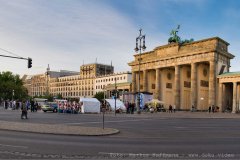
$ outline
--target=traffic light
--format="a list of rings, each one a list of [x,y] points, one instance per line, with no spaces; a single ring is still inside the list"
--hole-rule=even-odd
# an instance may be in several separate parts
[[[32,59],[30,58],[28,58],[28,68],[31,68],[32,66]]]

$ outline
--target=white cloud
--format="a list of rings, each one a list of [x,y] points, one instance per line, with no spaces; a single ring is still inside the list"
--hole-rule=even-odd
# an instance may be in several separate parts
[[[1,24],[0,37],[0,47],[15,53],[24,57],[29,57],[33,58],[33,68],[27,71],[27,62],[21,62],[0,58],[2,71],[7,70],[20,74],[29,73],[33,74],[45,71],[48,63],[53,70],[58,70],[62,69],[79,71],[79,66],[82,64],[83,60],[87,63],[93,63],[97,57],[99,63],[106,63],[110,64],[112,59],[116,71],[123,71],[130,70],[127,63],[133,59],[133,49],[135,44],[134,40],[136,36],[136,32],[135,28],[127,18],[120,14],[110,7],[106,5],[97,3],[93,3],[93,1],[32,1],[1,1],[0,12],[0,20]]]

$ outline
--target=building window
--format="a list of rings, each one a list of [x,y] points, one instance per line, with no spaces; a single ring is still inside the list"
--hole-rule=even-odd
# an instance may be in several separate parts
[[[172,83],[166,83],[166,88],[172,89]]]
[[[191,82],[184,81],[184,87],[189,88],[191,88]]]
[[[201,80],[200,82],[200,86],[203,87],[209,87],[209,82],[207,81]]]

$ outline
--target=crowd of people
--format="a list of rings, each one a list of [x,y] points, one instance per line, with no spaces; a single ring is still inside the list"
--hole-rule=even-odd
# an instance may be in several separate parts
[[[32,113],[33,112],[37,111],[38,107],[38,106],[37,102],[35,102],[31,100],[24,101],[16,100],[6,100],[1,102],[4,108],[7,109],[17,110],[21,109],[22,113],[21,115],[21,119],[25,118],[28,119],[27,114],[27,113],[30,108]]]
[[[22,108],[22,106],[26,106],[28,111],[30,108],[31,110],[32,112],[33,110],[35,111],[38,109],[36,108],[33,108],[34,105],[33,105],[34,102],[29,100],[25,101],[15,100],[6,100],[2,102],[4,108],[7,109],[9,108],[13,110],[17,110]],[[36,107],[37,107],[37,104],[35,104]]]
[[[75,102],[58,102],[58,112],[61,113],[70,113],[74,114],[81,113],[81,109],[82,103],[78,103],[74,101]]]
[[[6,100],[1,102],[2,106],[6,109],[19,110],[19,109],[23,110],[23,108],[26,108],[27,112],[29,110],[32,112],[36,112],[39,110],[41,110],[41,106],[38,102],[31,100],[22,101],[18,100]],[[54,103],[57,105],[57,109],[56,111],[60,113],[67,113],[76,114],[81,113],[83,103],[81,102],[77,102],[75,101],[71,102],[65,101],[61,101],[63,102],[58,102]],[[174,105],[169,105],[167,110],[166,110],[162,104],[156,104],[156,106],[152,106],[148,104],[145,104],[141,110],[144,111],[148,112],[151,108],[155,109],[152,111],[157,112],[164,112],[169,111],[167,112],[171,113],[176,111],[176,106]],[[129,114],[133,114],[136,110],[136,105],[135,103],[127,102],[126,104],[125,102],[126,109],[126,113]],[[214,113],[215,112],[219,112],[219,107],[217,106],[211,105],[213,106],[209,106],[208,110],[209,114],[210,112]],[[191,110],[192,112],[196,110],[194,106],[192,106]],[[107,107],[102,104],[100,108],[105,107],[106,109],[109,107]],[[109,110],[111,109],[107,110],[105,111],[111,111]],[[227,108],[227,109],[231,110],[228,108]]]

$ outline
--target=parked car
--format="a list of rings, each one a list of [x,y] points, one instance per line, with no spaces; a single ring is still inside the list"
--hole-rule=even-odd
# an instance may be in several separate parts
[[[58,110],[58,104],[54,102],[48,102],[47,104],[43,105],[42,104],[42,108],[41,106],[42,111],[47,112],[48,111],[57,112]]]

